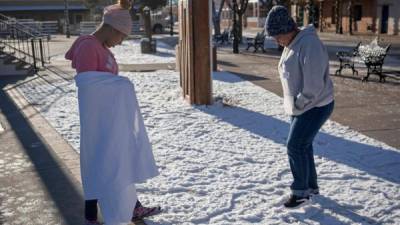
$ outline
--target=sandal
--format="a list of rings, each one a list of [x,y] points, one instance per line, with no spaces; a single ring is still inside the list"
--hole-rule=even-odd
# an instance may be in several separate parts
[[[135,220],[140,219],[151,216],[161,213],[161,207],[150,207],[138,206],[140,207],[136,207],[133,212],[132,221]]]

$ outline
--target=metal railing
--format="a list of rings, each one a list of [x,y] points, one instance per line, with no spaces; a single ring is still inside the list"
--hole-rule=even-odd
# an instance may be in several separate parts
[[[57,33],[59,29],[57,21],[38,21],[31,19],[14,19],[14,21],[18,22],[19,26],[29,29],[30,29],[29,32],[34,34],[37,36],[44,36],[48,35],[49,38],[51,38],[51,35]],[[1,15],[0,13],[0,17],[1,19]]]
[[[12,19],[0,14],[0,51],[5,59],[10,62],[14,62],[22,67],[30,65],[32,69],[36,72],[41,68],[45,67],[45,64],[49,63],[49,39],[47,35],[43,35],[39,32],[35,31],[31,28],[18,23],[15,19]]]
[[[43,33],[41,30],[36,27],[36,29],[34,26],[30,26],[23,22],[21,22],[15,18],[5,16],[5,15],[0,13],[0,21],[5,21],[17,29],[25,31],[37,37],[46,37],[50,39],[50,35],[48,34]]]

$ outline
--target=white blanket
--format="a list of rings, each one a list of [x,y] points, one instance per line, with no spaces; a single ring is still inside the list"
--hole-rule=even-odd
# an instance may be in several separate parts
[[[81,131],[80,150],[81,171],[85,200],[98,199],[99,203],[106,225],[114,225],[129,222],[137,199],[135,185],[133,184],[143,182],[147,179],[157,176],[158,172],[136,96],[133,84],[125,77],[115,75],[110,73],[93,71],[80,73],[75,77],[78,92]]]

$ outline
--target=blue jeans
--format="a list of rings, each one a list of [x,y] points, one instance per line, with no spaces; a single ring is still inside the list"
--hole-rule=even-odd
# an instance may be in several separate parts
[[[315,168],[313,148],[312,144],[315,137],[322,126],[330,116],[334,107],[334,100],[331,103],[322,107],[316,107],[309,110],[298,116],[292,116],[291,121],[290,129],[287,141],[287,152],[288,154],[290,167],[294,180],[291,186],[292,193],[297,196],[304,197],[309,195],[309,189],[318,189],[316,168]]]

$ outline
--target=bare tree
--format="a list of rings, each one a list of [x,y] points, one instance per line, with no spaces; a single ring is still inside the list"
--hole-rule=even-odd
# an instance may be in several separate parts
[[[85,0],[84,2],[87,7],[88,7],[90,12],[91,20],[96,20],[98,16],[99,15],[95,16],[97,15],[95,14],[99,14],[99,11],[96,6],[100,3],[100,0]]]
[[[239,54],[239,44],[242,40],[243,26],[243,16],[246,11],[248,4],[249,0],[227,0],[228,5],[229,7],[233,12],[233,33],[234,37],[233,42],[233,53],[237,54],[238,52]]]
[[[267,12],[269,12],[272,8],[273,6],[277,5],[281,5],[286,7],[289,8],[292,3],[292,0],[259,0],[260,8],[262,8]]]
[[[348,8],[349,20],[349,34],[352,35],[353,35],[353,11],[354,13],[353,8],[353,0],[349,0]]]
[[[291,0],[275,0],[273,1],[275,5],[282,5],[286,7],[289,7],[291,3]]]
[[[341,11],[342,1],[340,0],[335,0],[335,15],[336,29],[336,33],[340,33],[341,34],[343,33],[342,24],[342,15]]]
[[[216,11],[215,0],[212,0],[212,17],[214,26],[214,30],[216,35],[220,35],[221,33],[221,24],[220,26],[222,10],[225,3],[225,0],[221,0],[218,7],[218,11],[217,9]]]
[[[84,4],[88,7],[90,12],[91,20],[101,20],[101,16],[103,12],[103,10],[105,6],[115,4],[116,2],[112,0],[84,0]]]
[[[261,8],[263,8],[267,11],[268,11],[272,8],[274,4],[273,0],[260,0],[259,3]]]

